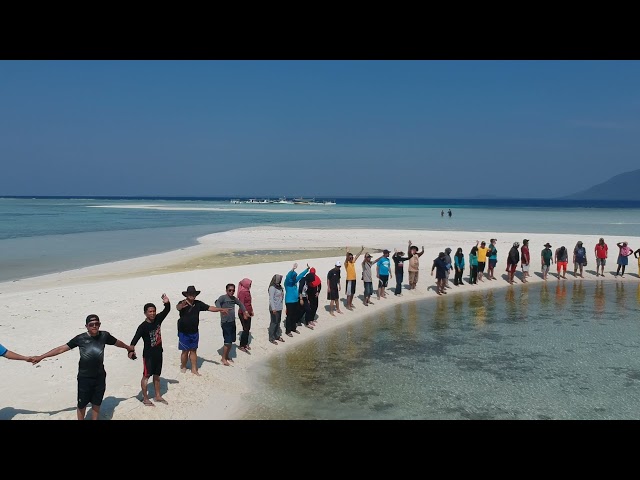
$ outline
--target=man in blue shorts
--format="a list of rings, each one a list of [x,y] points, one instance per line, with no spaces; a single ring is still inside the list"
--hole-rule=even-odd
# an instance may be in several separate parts
[[[86,317],[86,324],[87,332],[77,335],[65,344],[55,348],[42,355],[36,357],[31,361],[34,365],[46,358],[58,355],[77,347],[79,348],[80,356],[77,379],[78,384],[77,399],[77,420],[84,420],[87,404],[92,403],[92,419],[97,420],[106,388],[106,372],[104,366],[104,350],[106,345],[113,345],[125,349],[130,353],[135,352],[134,347],[128,345],[112,336],[109,332],[98,330],[101,324],[98,315],[92,314]]]
[[[225,366],[229,366],[232,361],[229,356],[231,348],[231,344],[236,340],[236,333],[235,306],[237,305],[241,310],[246,321],[249,317],[249,313],[244,305],[235,295],[235,286],[232,282],[225,286],[226,294],[221,296],[215,301],[215,305],[220,308],[226,310],[220,317],[223,336],[223,351],[221,361]]]
[[[133,348],[141,338],[143,341],[143,375],[141,381],[141,387],[143,398],[143,404],[146,406],[156,406],[149,400],[147,387],[149,379],[153,374],[153,383],[155,392],[154,399],[157,402],[167,404],[168,402],[161,396],[160,383],[160,376],[162,371],[163,357],[163,352],[161,330],[161,325],[171,309],[170,301],[166,294],[162,294],[161,298],[164,304],[164,310],[158,314],[156,312],[156,306],[152,303],[145,304],[143,308],[146,319],[138,327],[130,344]],[[129,354],[130,358],[135,357],[135,352]]]
[[[192,373],[199,376],[197,365],[197,350],[199,343],[199,315],[201,311],[221,312],[228,313],[228,309],[214,307],[195,299],[201,292],[196,290],[194,286],[189,286],[186,291],[181,292],[186,298],[177,304],[177,308],[179,312],[178,329],[178,347],[181,352],[181,365],[180,369],[182,373],[186,373],[187,360],[190,360]]]

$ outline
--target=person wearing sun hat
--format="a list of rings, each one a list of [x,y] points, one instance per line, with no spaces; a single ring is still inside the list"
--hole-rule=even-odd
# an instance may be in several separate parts
[[[550,268],[550,266],[553,262],[553,253],[551,250],[551,246],[548,242],[543,246],[545,247],[541,252],[541,268],[543,276],[543,280],[547,280],[547,276]]]
[[[178,348],[181,352],[181,360],[180,371],[185,374],[188,360],[191,364],[191,372],[195,375],[199,375],[197,364],[197,349],[199,345],[199,315],[201,311],[219,312],[228,313],[228,309],[211,306],[195,298],[202,292],[191,285],[181,294],[186,298],[178,303],[176,307],[179,313],[179,318],[177,323],[178,333]]]

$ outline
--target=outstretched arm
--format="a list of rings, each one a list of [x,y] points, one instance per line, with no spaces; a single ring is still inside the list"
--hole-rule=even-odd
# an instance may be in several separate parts
[[[357,260],[364,250],[364,248],[366,247],[362,246],[360,252],[356,255],[354,259],[354,264],[356,260]]]
[[[208,311],[215,312],[221,312],[225,314],[227,314],[229,310],[228,308],[223,308],[212,306],[210,306],[208,310]]]
[[[6,350],[6,351],[3,356],[8,359],[10,360],[14,360],[31,361],[35,357],[27,357],[9,350]]]
[[[31,361],[34,365],[38,363],[42,360],[49,357],[56,356],[62,353],[66,352],[70,350],[70,347],[66,344],[64,344],[60,346],[53,349],[42,355],[33,358]]]

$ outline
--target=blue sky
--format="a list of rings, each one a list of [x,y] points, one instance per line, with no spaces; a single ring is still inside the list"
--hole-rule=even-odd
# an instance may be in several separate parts
[[[320,197],[381,196],[448,198],[483,196],[556,197],[580,191],[620,173],[640,168],[640,61],[348,61],[110,61],[0,61],[0,195],[316,196]]]

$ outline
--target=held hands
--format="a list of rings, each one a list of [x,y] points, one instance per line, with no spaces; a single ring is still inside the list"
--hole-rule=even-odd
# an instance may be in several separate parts
[[[134,349],[133,349],[129,351],[128,352],[128,358],[130,358],[132,360],[136,360],[137,358],[136,354]]]
[[[169,303],[169,299],[167,295],[164,292],[161,297],[162,300],[164,304]]]

